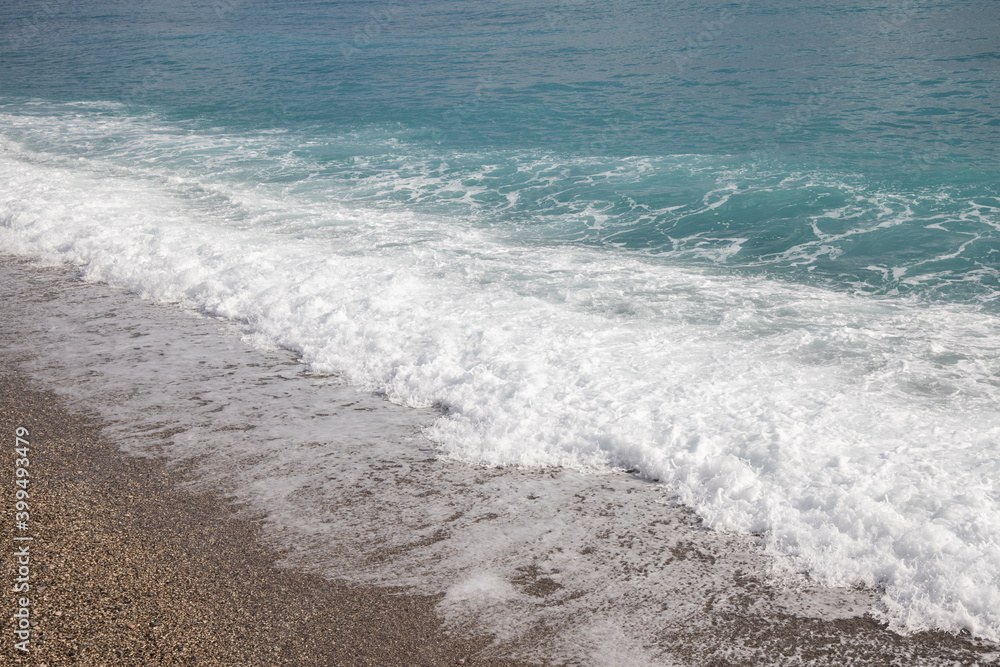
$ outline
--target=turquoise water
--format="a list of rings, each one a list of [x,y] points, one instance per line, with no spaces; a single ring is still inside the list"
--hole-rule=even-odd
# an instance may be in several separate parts
[[[765,548],[832,586],[865,583],[883,592],[883,618],[899,629],[944,628],[1000,638],[1000,510],[994,483],[1000,473],[1000,326],[1000,194],[998,190],[1000,6],[988,1],[867,3],[551,2],[101,2],[0,8],[0,242],[7,251],[80,266],[85,276],[246,324],[262,339],[295,351],[315,370],[333,372],[406,406],[437,406],[443,414],[427,433],[450,457],[485,464],[633,469],[668,486],[713,528],[759,533]]]
[[[255,179],[292,179],[317,171],[338,184],[366,184],[350,196],[409,209],[469,217],[527,241],[611,246],[793,280],[881,294],[910,293],[995,306],[997,284],[997,84],[1000,43],[995,22],[1000,12],[993,2],[804,3],[613,2],[595,7],[568,0],[546,3],[251,2],[224,0],[214,3],[121,2],[5,7],[2,90],[7,110],[23,109],[26,100],[122,102],[121,115],[151,115],[189,131],[251,133],[272,127],[287,133],[275,147],[305,162],[300,172],[275,174],[261,164]],[[383,203],[379,182],[407,178]]]

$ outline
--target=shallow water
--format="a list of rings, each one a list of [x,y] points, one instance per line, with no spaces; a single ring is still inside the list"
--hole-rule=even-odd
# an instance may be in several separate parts
[[[665,487],[624,472],[472,465],[449,458],[420,433],[437,417],[436,411],[404,408],[345,384],[341,378],[314,374],[284,350],[261,349],[259,335],[225,321],[147,304],[116,288],[79,282],[67,269],[42,270],[6,258],[0,267],[4,351],[0,362],[57,392],[71,409],[97,416],[107,435],[131,455],[161,457],[167,465],[184,466],[192,490],[213,492],[231,500],[243,515],[263,521],[263,538],[283,554],[281,563],[355,583],[407,587],[442,596],[437,608],[452,630],[470,629],[494,635],[496,652],[596,666],[704,664],[718,658],[748,664],[774,663],[777,655],[820,655],[831,665],[859,659],[862,664],[981,664],[997,657],[990,647],[944,640],[901,641],[861,617],[884,612],[875,591],[826,587],[788,571],[759,551],[760,538],[709,530]]]

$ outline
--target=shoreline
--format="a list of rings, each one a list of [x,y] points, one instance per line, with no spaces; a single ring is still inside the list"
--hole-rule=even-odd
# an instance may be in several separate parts
[[[10,441],[17,426],[26,426],[31,434],[33,553],[30,593],[34,626],[27,656],[14,649],[10,621],[5,623],[1,653],[6,663],[55,666],[64,664],[321,665],[480,665],[484,667],[525,667],[527,663],[487,656],[491,638],[447,634],[433,608],[437,598],[370,586],[355,586],[275,565],[280,555],[260,544],[260,523],[235,516],[222,499],[207,493],[192,494],[177,488],[186,478],[181,470],[168,470],[161,461],[126,456],[101,435],[94,420],[66,411],[57,396],[33,389],[5,368],[0,375],[0,432]],[[6,446],[0,459],[7,480],[14,465],[12,448]],[[4,558],[4,590],[14,577],[12,558]],[[3,599],[5,620],[14,613],[12,593]],[[13,506],[12,485],[4,484],[4,506]],[[13,524],[5,525],[5,542],[12,544]]]
[[[134,296],[79,282],[68,269],[40,269],[23,260],[0,257],[9,303],[0,362],[1,427],[12,434],[20,419],[31,431],[42,506],[34,526],[57,550],[39,550],[39,639],[61,651],[55,664],[141,664],[135,656],[86,654],[142,647],[153,664],[525,665],[502,655],[559,656],[570,664],[607,665],[977,665],[1000,664],[997,645],[943,632],[896,635],[863,611],[871,592],[832,589],[771,579],[751,537],[706,531],[687,509],[663,504],[664,490],[626,475],[587,477],[559,471],[491,471],[428,457],[412,445],[362,453],[332,448],[320,473],[337,487],[332,514],[346,516],[332,533],[287,533],[249,497],[234,492],[235,478],[203,465],[212,445],[199,425],[170,419],[178,413],[107,412],[94,391],[136,392],[100,350],[134,354],[111,334],[120,327],[127,342],[143,336],[146,351],[169,345],[198,368],[220,348],[204,347],[200,357],[171,337],[177,325]],[[450,539],[483,552],[492,548],[485,538],[530,525],[548,514],[554,524],[573,523],[583,542],[551,542],[492,565],[490,584],[503,583],[512,596],[487,600],[464,617],[462,607],[441,607],[456,583],[440,558]],[[658,616],[627,617],[618,609],[591,612],[591,626],[604,634],[559,636],[584,618],[572,603],[610,582],[637,594],[632,603],[655,604]],[[214,423],[211,439],[233,436],[218,410],[228,401],[254,403],[237,383],[235,400],[186,385],[179,397],[198,401]],[[81,358],[101,360],[78,371],[70,383],[85,383],[105,371],[109,378],[74,395],[49,366],[81,364]],[[488,624],[491,619],[542,608],[570,612],[528,621],[526,633]],[[356,398],[345,411],[346,425],[378,413],[385,400]],[[415,585],[386,587],[378,568],[411,582],[429,576],[431,595],[414,593]],[[260,353],[246,352],[247,376],[258,383],[288,360],[259,369]],[[134,375],[163,373],[164,363],[128,359],[125,368]],[[188,434],[199,443],[201,455],[169,449]],[[510,505],[507,518],[488,511],[498,489]],[[559,569],[581,554],[583,578],[575,580]],[[367,521],[388,524],[381,534],[345,532]],[[666,596],[640,598],[652,572]],[[294,371],[281,371],[270,387],[305,382]],[[217,447],[223,467],[253,461]],[[316,442],[302,442],[300,464],[319,457]],[[210,340],[216,324],[202,323],[194,334],[198,341]],[[396,551],[382,547],[386,530],[404,541]],[[390,426],[405,409],[387,406],[381,422]],[[649,644],[635,645],[631,631],[656,637]],[[13,471],[13,452],[6,447],[0,464]],[[299,426],[314,418],[307,410],[290,421]],[[406,500],[415,498],[424,514],[414,517]],[[353,552],[345,559],[322,552],[333,548]],[[13,486],[6,484],[2,502],[11,507]],[[263,422],[252,437],[269,443]],[[300,551],[296,535],[315,538]],[[10,594],[4,600],[6,619],[13,613]],[[320,388],[308,385],[292,404]],[[609,499],[619,503],[604,524]],[[3,576],[10,580],[12,563],[5,558]],[[17,331],[30,338],[30,344],[13,340]],[[37,655],[22,664],[46,664]],[[75,340],[94,346],[81,353]],[[14,659],[6,642],[0,654]],[[175,316],[189,327],[190,315]],[[386,563],[370,562],[380,552]],[[470,636],[455,628],[481,631]]]

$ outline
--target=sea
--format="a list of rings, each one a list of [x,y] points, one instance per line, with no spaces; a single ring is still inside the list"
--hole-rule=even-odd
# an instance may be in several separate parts
[[[646,498],[610,521],[652,533],[659,513],[682,508],[716,539],[737,539],[773,564],[768,577],[796,577],[829,590],[872,590],[871,614],[899,632],[935,629],[1000,640],[1000,5],[994,0],[659,0],[95,0],[0,4],[0,252],[47,266],[67,266],[117,300],[121,321],[151,309],[176,320],[155,349],[184,346],[185,332],[216,326],[227,349],[158,365],[157,381],[117,392],[147,367],[127,335],[89,333],[34,372],[94,403],[116,418],[187,424],[187,435],[164,434],[156,452],[178,461],[210,458],[205,478],[281,525],[282,543],[302,550],[304,566],[365,581],[421,587],[430,570],[329,565],[345,531],[389,541],[407,523],[424,536],[397,553],[431,552],[452,579],[425,585],[448,599],[521,609],[507,620],[512,631],[539,597],[519,592],[516,560],[492,561],[511,544],[531,545],[533,568],[567,591],[575,570],[592,591],[604,584],[585,566],[587,522],[557,519],[574,504],[577,480],[603,480],[608,497]],[[345,524],[329,510],[331,496],[363,481],[368,494],[403,494],[398,471],[384,481],[364,465],[400,466],[408,451],[417,457],[404,478],[425,484],[418,461],[438,460],[448,476],[496,480],[517,469],[551,494],[530,535],[510,527],[486,540],[473,520],[447,539],[448,510],[482,481],[417,497],[392,521],[372,511]],[[459,513],[501,519],[526,497],[497,485]],[[627,630],[624,587],[596,608]],[[353,439],[351,465],[330,444],[356,426],[370,435]],[[355,400],[352,428],[317,424]],[[243,348],[287,362],[243,364]],[[401,434],[391,454],[375,441],[395,428]],[[576,546],[578,567],[549,565]],[[226,410],[205,407],[227,390]]]

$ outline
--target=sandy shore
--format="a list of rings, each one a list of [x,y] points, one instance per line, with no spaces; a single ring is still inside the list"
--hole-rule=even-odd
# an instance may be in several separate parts
[[[446,630],[433,608],[438,598],[381,588],[350,585],[275,566],[278,555],[258,543],[260,525],[237,517],[221,497],[178,491],[185,471],[168,469],[158,460],[128,457],[100,435],[94,419],[65,411],[54,394],[35,390],[5,368],[0,376],[0,430],[6,442],[2,455],[4,507],[13,507],[14,431],[20,425],[30,430],[31,516],[29,533],[15,531],[13,521],[5,521],[5,541],[11,546],[14,535],[31,534],[31,635],[28,655],[16,650],[13,635],[14,594],[3,596],[4,628],[0,651],[4,664],[45,665],[360,665],[516,667],[527,663],[492,656],[491,637],[461,637]],[[730,618],[720,614],[718,643],[767,643],[776,651],[771,664],[862,665],[922,665],[947,659],[958,665],[995,665],[989,647],[944,633],[926,633],[910,637],[895,635],[866,618],[829,622],[803,618]],[[762,664],[716,658],[705,664],[692,654],[690,663],[720,666]],[[13,558],[3,559],[4,590],[16,576]]]
[[[55,395],[31,390],[23,380],[5,372],[0,379],[0,433],[4,434],[2,469],[6,545],[13,544],[14,527],[7,508],[13,507],[14,431],[20,425],[30,430],[31,507],[30,590],[32,633],[27,656],[13,647],[14,595],[9,592],[16,573],[13,558],[3,558],[4,626],[0,651],[4,664],[60,665],[363,665],[438,666],[458,664],[509,667],[524,663],[482,656],[490,638],[465,639],[447,635],[433,609],[435,599],[384,589],[350,586],[274,566],[277,555],[258,545],[259,524],[236,518],[220,498],[177,491],[184,471],[169,471],[155,460],[126,457],[100,435],[93,420],[64,411]]]
[[[814,585],[791,587],[768,577],[764,557],[754,551],[753,538],[704,530],[687,509],[662,503],[661,490],[626,476],[582,477],[563,472],[471,470],[403,447],[393,460],[352,452],[353,433],[320,467],[326,477],[343,472],[352,483],[323,507],[337,516],[358,517],[321,536],[322,546],[335,542],[361,554],[343,561],[362,565],[370,553],[384,553],[395,582],[397,563],[442,568],[431,552],[407,560],[371,541],[374,522],[403,533],[399,499],[443,503],[439,522],[420,529],[434,538],[406,545],[426,550],[495,524],[494,533],[505,537],[565,510],[551,527],[577,521],[587,541],[574,545],[561,540],[540,555],[580,548],[577,562],[591,589],[631,580],[627,591],[640,591],[649,569],[659,583],[655,613],[644,617],[655,638],[643,647],[630,643],[625,634],[595,635],[588,630],[604,621],[615,630],[635,622],[595,604],[563,616],[529,616],[534,609],[563,610],[589,591],[560,572],[515,562],[511,580],[529,630],[495,646],[488,634],[470,637],[442,624],[440,597],[327,579],[276,564],[301,562],[302,556],[283,551],[273,516],[268,524],[255,521],[247,505],[234,505],[225,485],[206,489],[204,460],[132,457],[118,449],[156,427],[156,438],[184,437],[184,426],[129,408],[115,424],[96,417],[100,392],[117,392],[129,373],[142,378],[175,361],[154,362],[167,347],[184,352],[176,360],[203,369],[208,378],[229,372],[227,347],[215,345],[215,325],[184,316],[158,339],[161,325],[150,313],[171,312],[142,305],[136,297],[76,281],[70,270],[33,268],[23,261],[0,258],[0,295],[8,307],[0,321],[0,432],[4,437],[0,467],[6,553],[11,553],[15,536],[31,535],[31,652],[26,655],[14,648],[16,560],[2,558],[4,622],[0,645],[2,664],[65,665],[524,665],[503,656],[548,653],[551,636],[585,626],[564,654],[580,656],[590,665],[819,665],[1000,665],[998,646],[945,632],[896,635],[864,612],[872,591],[831,591]],[[216,405],[238,405],[257,384],[270,396],[304,382],[278,353],[270,367],[257,352],[246,352],[244,385],[228,374],[232,397],[185,385],[179,396],[219,420]],[[26,533],[14,526],[14,431],[19,425],[31,431],[31,520]],[[386,401],[372,397],[340,410],[345,419],[322,431],[332,438],[343,435],[333,427],[378,412]],[[78,389],[103,372],[109,374],[87,400],[68,403],[60,377],[71,377]],[[644,542],[641,561],[624,571],[619,560],[594,561],[595,555],[626,553],[628,544]],[[309,462],[324,443],[303,442],[299,466]],[[191,332],[205,349],[174,345],[181,330]],[[232,432],[221,429],[201,432],[200,448]],[[318,388],[308,384],[291,406],[303,405]],[[292,418],[295,426],[321,420],[313,411]],[[577,509],[543,502],[552,493]],[[496,541],[473,545],[478,552],[498,548]],[[200,479],[199,494],[178,488]],[[234,465],[255,465],[254,450]],[[327,413],[336,401],[326,400],[320,408]],[[491,506],[498,497],[509,509]],[[365,506],[375,514],[353,514]],[[646,521],[653,506],[657,522]]]

